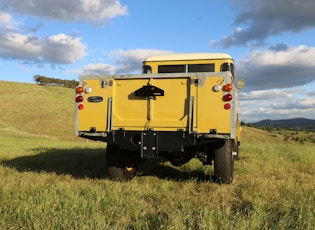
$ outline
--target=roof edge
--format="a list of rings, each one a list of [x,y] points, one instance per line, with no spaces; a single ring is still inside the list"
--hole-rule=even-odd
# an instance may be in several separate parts
[[[145,62],[150,61],[176,61],[193,60],[197,60],[216,59],[232,59],[231,55],[230,55],[226,53],[174,53],[172,54],[160,55],[148,57],[149,58],[145,59]]]

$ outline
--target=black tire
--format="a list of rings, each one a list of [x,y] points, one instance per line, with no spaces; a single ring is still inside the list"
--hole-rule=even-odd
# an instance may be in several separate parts
[[[221,142],[223,143],[215,149],[214,156],[214,175],[215,173],[216,182],[223,184],[228,184],[232,183],[233,179],[234,171],[234,158],[232,153],[233,145],[233,141],[231,140],[226,140]]]
[[[106,150],[107,175],[110,179],[122,182],[130,181],[131,179],[135,177],[136,173],[136,158],[135,154],[132,154],[132,152],[124,151],[119,151],[118,145],[108,144]]]

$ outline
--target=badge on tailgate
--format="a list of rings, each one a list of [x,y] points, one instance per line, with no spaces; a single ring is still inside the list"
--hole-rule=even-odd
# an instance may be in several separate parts
[[[103,97],[99,96],[90,96],[92,97],[88,97],[87,101],[88,99],[88,102],[96,103],[101,102],[103,101]]]

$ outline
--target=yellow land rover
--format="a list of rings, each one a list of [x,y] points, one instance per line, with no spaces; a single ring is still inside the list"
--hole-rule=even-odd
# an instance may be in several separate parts
[[[163,157],[170,160],[174,165],[182,165],[195,157],[201,160],[204,164],[214,164],[214,172],[216,180],[220,183],[231,183],[233,179],[234,167],[234,159],[238,152],[238,146],[240,142],[240,125],[238,91],[243,85],[243,81],[237,81],[234,70],[234,61],[230,55],[221,53],[194,53],[190,54],[174,54],[149,57],[143,63],[143,73],[130,75],[97,75],[80,77],[80,84],[76,89],[76,112],[75,131],[78,136],[89,139],[107,142],[106,155],[108,177],[122,181],[130,180],[135,176],[138,163],[140,158],[154,158]]]

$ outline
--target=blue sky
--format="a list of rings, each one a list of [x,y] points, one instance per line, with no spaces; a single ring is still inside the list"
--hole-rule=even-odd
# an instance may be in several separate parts
[[[196,52],[225,52],[231,54],[236,61],[238,78],[245,78],[246,86],[240,93],[242,121],[253,122],[265,119],[286,119],[300,117],[315,119],[315,13],[315,0],[309,0],[186,0],[161,0],[157,1],[123,0],[0,0],[0,80],[33,83],[33,76],[37,74],[62,79],[77,79],[82,74],[140,73],[142,62],[146,57],[158,54]]]

